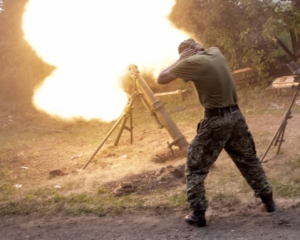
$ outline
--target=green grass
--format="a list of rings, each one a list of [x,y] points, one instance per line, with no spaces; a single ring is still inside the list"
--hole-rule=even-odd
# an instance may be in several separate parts
[[[240,203],[240,201],[237,195],[229,192],[230,193],[217,193],[212,196],[211,197],[211,202],[218,203],[227,206],[235,206]]]
[[[170,190],[166,199],[165,192],[155,193],[156,199],[164,199],[163,204],[160,201],[153,205],[145,203],[151,201],[152,196],[150,195],[143,196],[135,194],[115,197],[110,190],[104,189],[99,189],[99,191],[95,193],[88,192],[68,195],[64,195],[59,193],[55,193],[49,189],[40,189],[31,195],[28,195],[0,204],[0,211],[1,215],[38,213],[43,214],[56,213],[78,215],[85,213],[100,214],[107,214],[109,213],[114,214],[123,212],[127,210],[149,209],[164,206],[169,208],[176,207],[181,207],[187,204],[185,194]]]
[[[270,181],[271,186],[272,184],[273,190],[276,194],[277,197],[284,198],[299,198],[300,196],[300,192],[299,177],[294,178],[296,179],[291,178],[284,180],[276,178],[277,179],[271,178]]]
[[[294,158],[288,158],[286,161],[286,166],[292,170],[296,169],[300,169],[300,154],[296,154],[292,157]]]
[[[185,193],[176,193],[175,191],[175,193],[168,197],[169,202],[172,207],[182,207],[187,205],[187,197]]]

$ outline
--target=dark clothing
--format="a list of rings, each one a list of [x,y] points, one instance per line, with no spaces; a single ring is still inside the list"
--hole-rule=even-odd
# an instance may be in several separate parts
[[[171,73],[185,81],[193,81],[199,96],[200,103],[205,107],[205,117],[198,125],[197,134],[192,141],[189,148],[186,165],[187,189],[188,200],[192,210],[206,210],[208,206],[205,194],[204,181],[211,167],[217,159],[221,151],[225,149],[257,196],[271,194],[272,190],[271,186],[268,184],[265,173],[258,158],[257,157],[253,138],[249,130],[244,117],[238,107],[235,86],[231,73],[227,64],[226,60],[218,48],[213,47],[203,52],[192,56],[183,60],[170,70]]]
[[[212,47],[205,51],[192,56],[188,58],[183,60],[170,70],[171,73],[185,81],[191,80],[194,84],[197,91],[200,102],[204,107],[208,109],[221,108],[233,105],[237,103],[237,99],[235,85],[229,68],[227,64],[226,60],[218,48]]]
[[[196,210],[207,210],[207,202],[205,195],[204,180],[209,172],[209,168],[214,164],[223,148],[224,148],[240,171],[243,176],[254,191],[256,196],[270,194],[272,190],[268,183],[263,169],[259,160],[256,155],[255,145],[251,134],[240,110],[237,110],[233,112],[224,112],[224,116],[205,117],[199,125],[196,136],[192,141],[189,148],[186,166],[187,188],[187,193],[188,199],[191,209]]]

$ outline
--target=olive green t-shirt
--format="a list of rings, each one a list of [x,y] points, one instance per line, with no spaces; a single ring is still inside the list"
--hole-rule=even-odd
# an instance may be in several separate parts
[[[221,108],[231,106],[237,104],[237,98],[235,86],[234,81],[226,60],[220,51],[217,47],[212,47],[202,52],[187,58],[183,60],[170,70],[171,73],[187,82],[188,80],[193,82],[198,93],[198,96],[201,104],[207,109]]]

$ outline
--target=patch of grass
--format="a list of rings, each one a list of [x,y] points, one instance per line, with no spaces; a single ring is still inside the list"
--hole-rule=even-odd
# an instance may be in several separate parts
[[[170,206],[175,207],[181,207],[187,205],[187,197],[185,193],[176,193],[170,196],[169,197]]]
[[[292,170],[299,169],[300,167],[300,154],[295,154],[291,159],[291,157],[286,160],[286,166]]]
[[[300,159],[299,161],[300,156],[296,146],[294,149],[285,145],[283,145],[279,155],[272,159],[264,166],[266,170],[268,178],[270,183],[273,188],[274,193],[276,197],[289,198],[296,198],[300,196],[300,189],[299,185],[300,181]]]
[[[210,195],[210,197],[211,201],[215,203],[219,203],[226,206],[232,206],[236,205],[240,203],[240,199],[238,198],[237,194],[230,192],[225,193],[223,192],[217,192],[215,193]]]
[[[288,185],[280,184],[282,185],[278,185],[274,187],[274,192],[275,192],[277,196],[285,198],[292,198],[299,197],[300,195],[300,186],[298,185]]]
[[[296,183],[299,181],[300,181],[299,177],[297,175],[293,180],[293,176],[289,176],[287,179],[273,178],[275,177],[270,178],[270,184],[272,185],[274,194],[278,197],[287,198],[296,198],[300,196],[300,185]]]
[[[4,183],[0,184],[0,201],[7,201],[10,197],[11,196],[15,194],[16,190],[16,188],[10,183]]]
[[[10,180],[13,178],[12,175],[13,174],[11,170],[10,170],[6,167],[2,165],[0,165],[0,177],[3,183],[3,180],[9,181]]]
[[[0,180],[1,178],[0,187],[0,201],[6,201],[11,196],[15,194],[16,193],[16,189],[14,186],[14,179],[13,172],[7,168],[3,166],[0,166]]]
[[[45,198],[45,199],[52,195],[55,195],[56,194],[56,190],[48,187],[44,187],[46,188],[39,188],[35,190],[33,190],[31,194],[37,197],[38,198],[43,198],[41,199]]]
[[[97,192],[99,195],[104,194],[106,194],[110,192],[108,189],[103,188],[99,188]]]
[[[253,192],[253,191],[249,185],[243,177],[239,182],[238,180],[239,185],[238,186],[239,193],[247,194],[248,193]]]
[[[293,178],[293,183],[296,184],[300,184],[300,176],[298,175]]]
[[[114,206],[125,207],[142,207],[144,203],[144,200],[138,196],[132,195],[124,195],[126,196],[117,197],[113,197],[111,203],[114,203]]]
[[[89,193],[89,192],[67,195],[61,194],[47,188],[44,189],[40,188],[31,195],[27,195],[16,199],[9,199],[11,200],[0,204],[0,215],[15,214],[26,214],[38,212],[41,214],[49,212],[65,213],[69,214],[94,213],[92,214],[109,213],[107,212],[115,213],[123,211],[127,208],[140,208],[144,206],[145,199],[144,199],[139,196],[131,195],[127,195],[119,197],[115,197],[110,191],[102,189],[95,193]]]
[[[1,147],[0,152],[1,155],[4,156],[1,154],[4,154],[10,151],[16,150],[17,149],[17,145],[16,147],[13,143],[4,143],[8,140],[6,139],[5,139],[2,135],[3,139],[0,138]]]

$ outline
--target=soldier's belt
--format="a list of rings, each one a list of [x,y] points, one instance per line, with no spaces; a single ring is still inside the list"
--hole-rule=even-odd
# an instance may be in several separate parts
[[[207,117],[220,116],[224,116],[225,113],[231,113],[236,111],[240,109],[239,108],[238,105],[233,105],[233,106],[222,108],[209,109],[205,109],[205,116]]]

